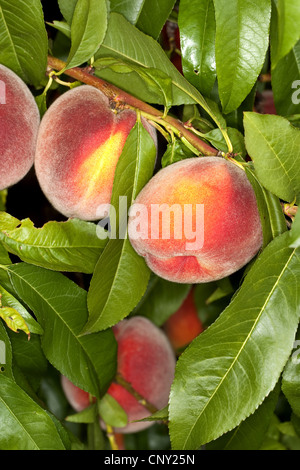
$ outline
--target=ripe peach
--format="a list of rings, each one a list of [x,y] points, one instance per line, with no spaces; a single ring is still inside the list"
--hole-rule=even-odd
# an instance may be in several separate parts
[[[151,270],[159,276],[173,282],[184,283],[200,283],[214,281],[225,277],[240,269],[255,256],[262,244],[262,228],[254,191],[244,171],[231,162],[219,157],[196,157],[177,162],[161,170],[150,180],[137,197],[134,204],[131,208],[128,229],[130,241],[137,253],[144,257]]]
[[[91,397],[89,393],[83,390],[76,386],[66,377],[62,375],[61,378],[61,383],[64,393],[73,409],[79,412],[90,406],[95,401],[94,397]]]
[[[204,330],[202,323],[198,316],[192,290],[191,290],[181,306],[175,313],[168,318],[163,327],[166,334],[174,349],[178,350],[186,346]]]
[[[116,325],[113,329],[118,345],[117,373],[126,381],[136,393],[157,409],[161,409],[167,405],[171,386],[174,376],[176,359],[171,346],[164,332],[145,317],[136,316],[122,321]],[[119,383],[113,381],[107,392],[121,405],[128,415],[128,424],[123,428],[115,428],[116,433],[131,433],[143,430],[151,426],[153,422],[130,423],[132,421],[142,419],[151,414],[134,395]],[[72,384],[66,378],[62,378],[63,388],[67,398],[75,410],[80,411],[90,405],[89,395]]]
[[[40,116],[39,111],[33,96],[26,85],[13,71],[0,64],[0,190],[5,189],[19,182],[28,172],[33,164],[37,135],[40,122]]]
[[[88,85],[83,85],[61,95],[49,108],[42,120],[39,132],[35,160],[35,170],[42,190],[52,205],[60,212],[68,217],[77,217],[84,220],[96,220],[100,218],[97,214],[98,205],[110,203],[115,170],[124,145],[129,133],[136,121],[136,113],[132,110],[125,110],[117,112],[111,108],[108,98],[96,88]],[[143,124],[156,142],[156,131],[147,121],[143,120]]]

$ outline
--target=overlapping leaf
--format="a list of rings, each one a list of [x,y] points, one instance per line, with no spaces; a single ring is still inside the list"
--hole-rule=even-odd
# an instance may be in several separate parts
[[[229,113],[236,110],[250,92],[255,83],[264,63],[269,41],[269,30],[271,14],[271,0],[232,0],[229,2],[226,0],[214,0],[216,19],[216,63],[218,80],[219,92],[224,112]]]
[[[300,142],[300,131],[292,126],[285,118],[279,116],[269,115],[263,115],[248,112],[244,114],[245,138],[247,150],[253,161],[258,178],[264,187],[280,198],[288,202],[292,202],[300,194],[300,166],[298,166]]]
[[[276,109],[277,113],[284,116],[300,113],[299,74],[300,76],[300,41],[298,41],[288,54],[280,60],[272,71],[272,87]]]
[[[300,31],[299,27],[300,17],[300,6],[298,0],[278,0],[273,3],[273,10],[276,10],[276,17],[273,34],[271,35],[272,41],[272,68],[275,68],[278,64],[280,60],[288,54],[300,38]]]
[[[97,231],[101,229],[94,224],[76,219],[71,219],[65,222],[60,222],[52,221],[47,223],[41,228],[35,228],[33,222],[29,219],[25,219],[21,221],[3,212],[0,215],[0,240],[8,251],[18,256],[23,261],[53,270],[74,272],[92,273],[100,254],[107,242],[97,236]]]
[[[251,415],[275,386],[292,349],[300,315],[299,305],[300,291],[300,256],[299,249],[289,249],[289,236],[287,232],[271,242],[261,255],[247,275],[242,286],[230,304],[215,322],[197,338],[190,345],[180,357],[177,364],[175,378],[171,391],[169,408],[171,440],[174,449],[198,449],[201,445],[211,441],[234,428],[246,418]]]
[[[107,5],[106,0],[78,0],[73,13],[71,27],[71,48],[67,62],[66,68],[71,68],[82,64],[92,57],[99,48],[104,38],[107,27]]]
[[[40,0],[32,0],[13,2],[9,0],[0,0],[0,63],[11,69],[25,81],[35,85],[39,85],[44,80],[47,60],[47,50],[48,46],[46,29],[45,28],[42,8]]]
[[[149,280],[150,272],[143,258],[137,255],[129,242],[125,229],[124,238],[110,239],[95,268],[88,295],[89,320],[84,329],[85,333],[106,329],[126,317],[137,304],[145,292]],[[153,141],[139,120],[128,136],[116,169],[111,205],[117,210],[117,218],[121,217],[127,224],[127,211],[137,195],[153,174],[156,152]],[[126,197],[125,213],[121,214],[119,208],[119,196]]]
[[[116,360],[116,344],[113,333],[109,330],[105,332],[83,337],[77,337],[87,320],[88,316],[86,298],[86,292],[62,274],[27,264],[21,263],[9,267],[9,273],[14,287],[17,293],[35,314],[44,331],[41,340],[43,350],[49,362],[64,375],[68,377],[74,384],[95,396],[100,396],[106,389],[115,374]]]
[[[1,417],[0,424],[0,446],[2,450],[64,450],[65,448],[54,424],[48,413],[39,406],[11,379],[0,374],[0,413]]]
[[[216,26],[213,0],[181,0],[180,5],[178,21],[180,32],[183,71],[185,76],[199,91],[205,95],[209,95],[212,89],[216,79],[215,42]]]

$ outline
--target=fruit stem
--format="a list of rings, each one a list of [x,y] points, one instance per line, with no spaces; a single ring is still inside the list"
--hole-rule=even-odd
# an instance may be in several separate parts
[[[120,374],[117,374],[115,379],[117,383],[126,389],[130,394],[134,396],[137,401],[143,406],[152,414],[156,413],[158,410],[156,407],[149,402],[134,389],[131,384],[124,379]]]
[[[107,437],[112,450],[119,450],[115,437],[115,435],[113,429],[110,425],[106,425],[107,431]]]
[[[165,116],[163,112],[140,100],[111,84],[93,75],[94,69],[90,66],[86,68],[75,67],[70,69],[64,70],[64,74],[69,76],[80,82],[96,87],[110,99],[117,103],[119,102],[139,110],[149,115],[153,120],[157,119],[161,124],[165,123],[171,126],[177,130],[177,134],[184,138],[200,153],[207,156],[215,156],[218,154],[218,150],[205,143],[189,130],[185,128],[184,124],[179,120],[169,115]],[[66,65],[66,63],[52,56],[48,56],[48,68],[60,71],[64,69]],[[48,75],[52,72],[47,70]]]

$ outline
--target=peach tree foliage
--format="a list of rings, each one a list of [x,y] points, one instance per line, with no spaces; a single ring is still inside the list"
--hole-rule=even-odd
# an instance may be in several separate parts
[[[202,449],[300,449],[300,380],[297,353],[300,306],[300,216],[290,212],[300,201],[300,98],[297,92],[300,64],[300,7],[294,0],[159,0],[109,0],[57,0],[57,16],[46,17],[46,3],[39,0],[0,0],[0,63],[14,71],[30,88],[43,115],[52,95],[64,92],[70,77],[79,83],[89,83],[88,65],[93,66],[95,84],[98,77],[106,81],[108,90],[118,87],[123,98],[156,124],[163,136],[156,163],[153,142],[138,119],[127,140],[116,169],[112,197],[118,215],[119,196],[127,195],[128,206],[154,174],[153,170],[196,155],[222,154],[243,167],[255,191],[263,230],[263,246],[259,253],[246,267],[226,279],[194,286],[198,315],[207,328],[182,353],[178,359],[168,407],[158,411],[151,419],[160,421],[143,434],[143,440],[131,435],[128,442],[137,449],[151,448],[155,436],[158,449],[191,450]],[[25,214],[8,213],[11,188],[0,193],[0,342],[5,345],[5,364],[0,366],[0,449],[107,449],[107,439],[98,426],[98,414],[112,426],[124,421],[123,411],[107,398],[106,392],[115,375],[117,347],[111,327],[128,316],[143,315],[159,327],[179,308],[189,291],[190,285],[172,283],[154,275],[133,249],[128,239],[99,239],[95,223],[72,218],[66,221],[48,220],[40,228]],[[66,427],[64,419],[70,411],[57,382],[60,373],[99,400],[99,406],[72,418],[77,427]],[[170,49],[164,46],[165,23],[179,25],[183,75],[172,63]],[[275,104],[272,115],[260,111],[266,90],[272,90]],[[47,61],[55,74],[50,81],[46,73]],[[87,442],[77,430],[87,428]]]

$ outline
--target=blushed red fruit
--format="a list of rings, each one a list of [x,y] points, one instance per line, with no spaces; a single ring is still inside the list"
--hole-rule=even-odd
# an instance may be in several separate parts
[[[28,172],[33,164],[37,135],[40,122],[40,116],[39,111],[33,96],[26,85],[13,71],[0,64],[0,190],[5,189],[19,182]]]
[[[139,394],[158,409],[165,407],[168,402],[170,388],[174,378],[175,366],[175,355],[167,338],[163,331],[157,327],[150,321],[146,318],[137,316],[130,319],[125,319],[113,328],[118,345],[118,362],[117,371]],[[152,414],[132,396],[122,385],[112,383],[108,391],[118,402],[124,409],[128,416],[128,425],[124,428],[115,429],[117,432],[126,433],[136,432],[151,426],[153,422],[130,423],[131,421],[144,418]]]
[[[100,204],[110,204],[113,183],[116,166],[129,133],[136,121],[136,113],[132,110],[125,110],[118,112],[110,108],[108,98],[96,88],[87,85],[83,85],[67,92],[57,99],[49,108],[42,120],[38,137],[35,165],[36,172],[41,188],[48,199],[57,210],[68,217],[75,217],[85,220],[96,220],[100,218],[97,209]],[[156,133],[152,126],[143,119],[143,124],[155,141]]]
[[[164,325],[164,330],[174,349],[178,350],[186,346],[204,330],[202,323],[198,316],[193,294],[193,290],[191,290],[184,302],[176,312],[168,318]]]
[[[169,393],[174,377],[176,359],[172,348],[164,332],[144,317],[137,316],[130,319],[126,319],[117,324],[113,329],[118,345],[117,371],[131,386],[138,394],[159,410],[168,404]],[[117,383],[112,383],[107,392],[121,405],[128,415],[128,426],[121,428],[115,428],[116,433],[131,433],[143,430],[151,426],[153,422],[130,423],[132,421],[142,419],[151,414],[135,397],[121,385]],[[63,385],[66,396],[75,410],[80,411],[90,405],[89,395],[68,382],[68,378],[63,378]]]
[[[262,228],[254,191],[244,171],[231,162],[219,157],[188,158],[173,164],[159,171],[141,191],[131,209],[128,228],[130,241],[137,253],[144,257],[151,270],[159,276],[170,281],[181,283],[200,283],[214,281],[225,277],[240,269],[252,259],[262,246]],[[205,212],[202,218],[202,208]]]
[[[92,404],[96,400],[88,393],[73,384],[68,378],[62,375],[61,378],[61,382],[63,390],[71,406],[78,412],[83,410]]]
[[[259,96],[258,102],[256,106],[257,112],[264,114],[277,114],[275,106],[274,99],[273,91],[271,90],[264,90]]]

